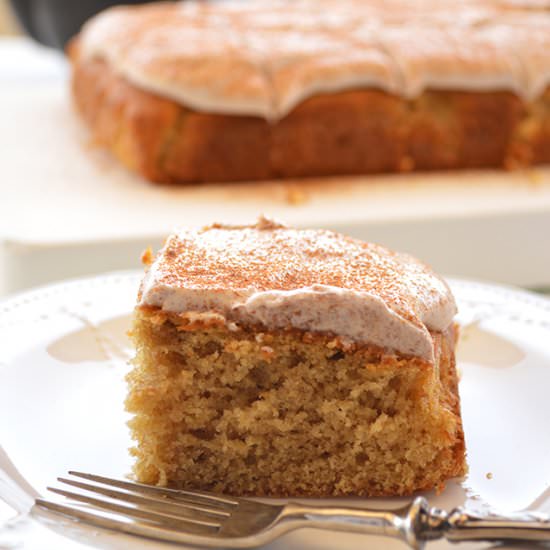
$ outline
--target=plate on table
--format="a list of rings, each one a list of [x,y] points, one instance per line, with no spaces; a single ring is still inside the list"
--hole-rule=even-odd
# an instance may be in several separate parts
[[[124,380],[132,350],[127,334],[141,273],[124,272],[65,282],[27,292],[0,302],[0,333],[2,342],[0,360],[0,498],[22,513],[0,525],[0,548],[22,548],[26,550],[60,550],[86,547],[148,549],[173,547],[168,544],[101,531],[51,515],[44,524],[24,517],[34,496],[47,494],[46,487],[71,469],[124,478],[132,468],[128,448],[131,444],[123,404],[126,390]],[[478,511],[513,511],[527,508],[550,511],[550,300],[529,293],[504,286],[460,280],[449,280],[460,309],[461,334],[458,351],[463,418],[468,452],[469,474],[463,479],[450,480],[442,494],[425,493],[431,504],[448,509],[460,505]],[[314,550],[376,548],[405,548],[400,542],[382,538],[306,529],[290,533],[267,547],[271,549]],[[396,507],[409,501],[403,498],[379,499],[340,499],[339,503],[376,508]],[[428,547],[435,549],[449,548],[450,544],[439,540]],[[466,544],[464,548],[487,548],[486,543]]]

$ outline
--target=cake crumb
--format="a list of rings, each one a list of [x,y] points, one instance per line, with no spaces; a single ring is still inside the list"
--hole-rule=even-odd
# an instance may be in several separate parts
[[[261,214],[258,218],[254,227],[259,230],[266,230],[283,229],[287,228],[286,224],[272,217]]]
[[[141,263],[148,266],[152,264],[154,259],[154,255],[151,247],[149,245],[143,252],[141,256]]]
[[[530,169],[526,171],[526,175],[530,183],[536,186],[540,185],[543,181],[543,177],[541,173],[536,170]]]
[[[309,199],[308,195],[303,188],[293,185],[286,187],[285,199],[288,204],[295,205],[300,205],[306,203]]]
[[[339,346],[338,345],[339,343],[337,339],[330,340],[332,341],[327,342],[326,347],[330,349],[334,349]]]
[[[486,478],[489,480],[493,479],[493,474],[492,472],[488,472],[486,475]]]
[[[274,350],[272,347],[268,346],[262,346],[260,349],[261,352],[263,357],[266,359],[270,359],[272,358],[274,354]]]

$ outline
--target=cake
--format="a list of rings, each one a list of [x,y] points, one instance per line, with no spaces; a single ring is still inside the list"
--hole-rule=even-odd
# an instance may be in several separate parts
[[[246,180],[392,172],[526,166],[550,162],[550,3],[544,0],[415,0],[285,0],[208,2],[191,1],[110,8],[88,22],[69,48],[73,68],[72,87],[74,100],[96,143],[110,149],[125,166],[154,182],[173,183]]]
[[[215,491],[234,495],[310,497],[408,495],[418,490],[442,489],[448,479],[465,473],[465,450],[455,364],[456,327],[453,321],[456,306],[447,284],[428,267],[410,256],[325,230],[296,230],[262,218],[253,226],[214,225],[198,230],[182,230],[171,235],[148,269],[139,291],[132,334],[137,351],[128,379],[129,391],[126,403],[133,440],[134,472],[137,481],[171,487]]]

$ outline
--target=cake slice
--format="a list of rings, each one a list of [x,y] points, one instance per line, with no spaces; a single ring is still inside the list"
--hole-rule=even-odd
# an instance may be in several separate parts
[[[181,231],[171,236],[148,270],[140,289],[133,330],[137,354],[128,381],[127,410],[135,415],[129,423],[135,443],[135,476],[141,482],[223,492],[234,495],[327,497],[345,495],[406,495],[418,490],[441,489],[447,479],[465,473],[465,452],[454,357],[456,330],[453,320],[456,307],[448,285],[425,265],[409,256],[325,230],[295,230],[262,218],[253,226],[214,225],[195,231]]]

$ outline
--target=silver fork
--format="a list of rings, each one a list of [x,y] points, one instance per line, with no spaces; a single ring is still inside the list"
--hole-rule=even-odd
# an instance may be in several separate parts
[[[448,512],[428,506],[426,499],[418,497],[405,507],[391,511],[371,510],[350,507],[305,505],[292,502],[285,504],[268,504],[245,498],[238,498],[201,491],[175,490],[114,479],[70,470],[69,475],[81,479],[57,478],[59,482],[104,498],[58,488],[47,488],[52,492],[88,506],[69,505],[40,498],[36,499],[33,514],[46,510],[99,527],[150,538],[205,547],[250,548],[265,544],[285,533],[303,527],[334,530],[392,537],[400,539],[416,550],[422,548],[426,542],[442,538],[453,542],[482,540],[489,541],[524,540],[550,542],[550,516],[536,512],[524,512],[507,516],[477,515],[460,508]]]

